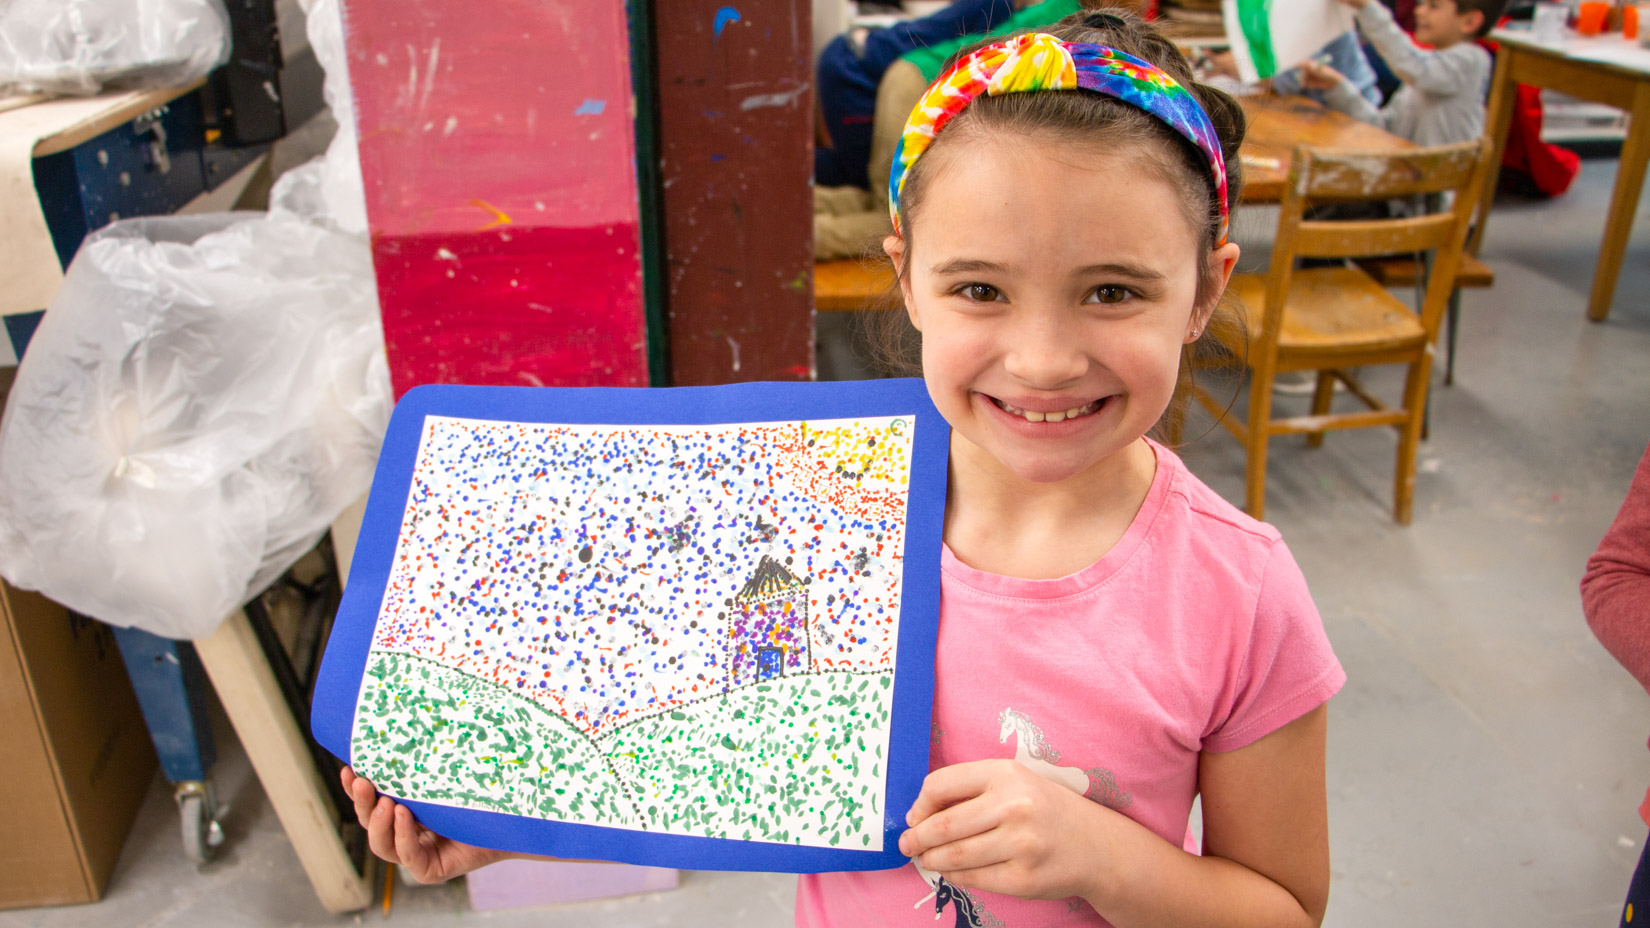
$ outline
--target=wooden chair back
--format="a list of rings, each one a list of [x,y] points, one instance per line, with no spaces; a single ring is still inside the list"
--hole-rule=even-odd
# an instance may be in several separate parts
[[[1423,303],[1421,322],[1431,343],[1448,303],[1479,190],[1487,174],[1491,149],[1488,140],[1479,139],[1457,144],[1396,152],[1325,151],[1301,146],[1294,151],[1266,282],[1265,308],[1257,331],[1252,334],[1251,350],[1274,355],[1285,297],[1299,257],[1346,258],[1422,252],[1433,253],[1432,271]],[[1453,207],[1441,213],[1398,218],[1332,221],[1311,220],[1305,217],[1312,203],[1386,200],[1453,193]]]

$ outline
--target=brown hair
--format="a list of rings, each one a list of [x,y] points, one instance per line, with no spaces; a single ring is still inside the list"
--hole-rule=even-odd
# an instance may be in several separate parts
[[[1207,305],[1221,281],[1208,262],[1219,232],[1219,206],[1207,162],[1203,153],[1157,117],[1103,94],[1083,90],[981,96],[949,122],[907,174],[901,194],[900,222],[906,242],[906,266],[914,249],[913,230],[922,205],[926,174],[933,150],[948,139],[983,130],[1022,134],[1039,133],[1082,144],[1133,145],[1162,156],[1141,158],[1141,167],[1158,173],[1178,191],[1187,221],[1199,230],[1197,306]],[[1153,63],[1192,92],[1207,113],[1219,137],[1228,173],[1229,200],[1234,212],[1243,182],[1238,152],[1247,124],[1240,105],[1225,92],[1196,81],[1186,60],[1170,41],[1131,12],[1110,10],[1077,13],[1040,30],[1068,42],[1105,45]],[[870,342],[880,362],[896,373],[920,374],[920,336],[898,306],[898,291],[890,301],[895,307],[871,322]],[[1210,352],[1196,352],[1185,346],[1174,396],[1163,420],[1177,422],[1184,412],[1194,370]],[[1242,316],[1218,299],[1206,329],[1225,345],[1245,342]],[[959,51],[960,59],[985,43]]]
[[[1473,35],[1478,38],[1484,37],[1494,28],[1501,18],[1508,0],[1455,0],[1458,15],[1476,11],[1483,14],[1483,22]]]

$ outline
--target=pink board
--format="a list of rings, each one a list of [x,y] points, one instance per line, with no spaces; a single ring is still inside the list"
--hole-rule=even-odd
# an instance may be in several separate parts
[[[487,0],[345,0],[345,29],[378,287],[392,378],[398,396],[419,383],[644,386],[648,383],[628,34],[624,4],[607,0]]]
[[[468,874],[467,879],[471,908],[478,912],[562,904],[671,890],[679,886],[679,873],[674,869],[604,863],[522,860],[505,860]]]

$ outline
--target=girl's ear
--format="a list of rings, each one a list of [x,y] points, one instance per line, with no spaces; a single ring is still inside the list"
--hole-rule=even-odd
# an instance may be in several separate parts
[[[890,234],[883,239],[883,249],[892,262],[901,293],[902,301],[913,326],[920,332],[921,327],[914,304],[907,264],[908,254],[905,240],[897,234]]]
[[[1203,304],[1195,307],[1190,319],[1184,341],[1188,344],[1196,340],[1204,332],[1215,309],[1224,293],[1240,254],[1239,245],[1229,242],[1212,251],[1208,259],[1210,276],[1218,281],[1219,286],[1210,288]]]

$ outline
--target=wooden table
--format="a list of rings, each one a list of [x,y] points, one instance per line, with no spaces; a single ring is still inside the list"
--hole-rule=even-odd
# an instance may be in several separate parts
[[[1410,150],[1416,146],[1407,140],[1301,97],[1268,95],[1239,98],[1249,121],[1248,130],[1240,152],[1244,173],[1243,203],[1281,202],[1293,150],[1302,143],[1314,147],[1377,153]]]
[[[1587,39],[1571,37],[1551,45],[1538,44],[1527,32],[1498,30],[1490,36],[1501,44],[1488,102],[1487,129],[1494,143],[1494,163],[1500,163],[1511,121],[1518,83],[1556,90],[1575,97],[1620,108],[1629,114],[1629,132],[1621,151],[1617,175],[1588,305],[1589,319],[1602,322],[1609,312],[1650,156],[1650,52],[1613,35]],[[1477,254],[1497,185],[1486,183],[1478,210],[1479,222],[1468,243],[1468,251]]]

